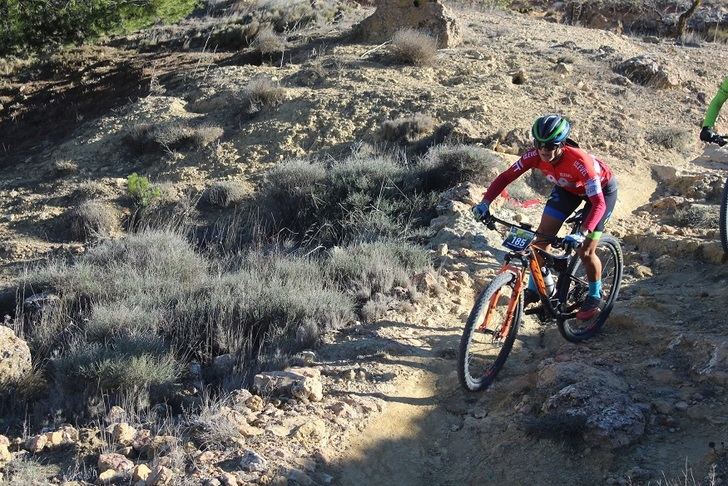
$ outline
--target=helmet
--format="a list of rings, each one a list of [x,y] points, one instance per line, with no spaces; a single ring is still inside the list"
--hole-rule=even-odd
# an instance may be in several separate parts
[[[532,135],[536,142],[555,144],[560,144],[567,138],[570,132],[571,126],[567,120],[559,115],[554,114],[550,114],[537,118],[532,127]]]

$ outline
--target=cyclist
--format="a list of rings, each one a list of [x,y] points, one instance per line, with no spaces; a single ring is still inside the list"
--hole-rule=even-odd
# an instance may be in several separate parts
[[[508,169],[499,175],[490,185],[481,202],[473,207],[473,212],[480,220],[488,215],[490,204],[509,184],[530,169],[538,169],[555,185],[547,202],[537,232],[555,237],[564,221],[578,208],[582,201],[586,201],[586,216],[579,230],[565,238],[565,243],[576,248],[586,270],[589,286],[589,292],[576,317],[581,320],[589,320],[598,313],[601,300],[601,262],[596,254],[596,247],[605,225],[612,213],[617,199],[617,182],[610,168],[603,162],[580,148],[576,142],[568,138],[571,128],[570,122],[558,114],[549,114],[536,119],[531,130],[535,147],[524,154]],[[540,300],[532,277],[525,293],[526,305]],[[543,241],[537,241],[537,245],[543,248],[549,245]]]
[[[715,122],[723,105],[728,98],[728,76],[723,81],[716,94],[709,106],[705,116],[700,134],[700,139],[705,142],[718,144],[722,146],[728,142],[727,137],[718,135],[714,130]]]

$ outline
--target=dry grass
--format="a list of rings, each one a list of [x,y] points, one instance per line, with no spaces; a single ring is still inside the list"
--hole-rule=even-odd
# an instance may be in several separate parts
[[[271,27],[260,30],[251,45],[254,48],[264,55],[284,53],[287,47],[287,41],[285,37],[277,33]]]
[[[274,108],[282,104],[285,99],[286,94],[286,90],[277,82],[268,77],[262,76],[257,76],[248,83],[242,92],[241,109],[241,114],[245,117],[252,117],[267,109]]]
[[[57,177],[63,177],[71,175],[77,172],[79,167],[77,162],[70,160],[57,160],[52,163],[52,174]]]
[[[410,117],[404,117],[383,122],[380,128],[380,136],[382,140],[395,143],[413,143],[431,134],[436,129],[436,121],[431,117],[422,113],[418,113]]]
[[[194,127],[183,121],[172,121],[167,123],[157,124],[141,124],[132,126],[124,139],[126,143],[133,152],[139,154],[152,153],[162,151],[171,151],[185,149],[194,149],[204,147],[218,139],[223,135],[223,129],[213,125],[201,125]]]
[[[204,191],[201,197],[201,202],[211,206],[226,208],[238,204],[246,198],[251,195],[252,189],[249,184],[244,183],[240,181],[220,181],[214,183]]]
[[[71,211],[69,215],[70,221],[69,229],[72,238],[79,241],[86,241],[92,239],[108,237],[119,231],[120,225],[120,215],[117,209],[107,203],[97,200],[91,200],[83,203],[77,208]]]
[[[686,153],[689,151],[694,139],[692,132],[680,127],[655,127],[648,133],[646,138],[648,142],[658,145],[667,149],[675,150],[681,153]]]
[[[389,46],[389,51],[394,60],[401,63],[409,64],[419,66],[428,66],[434,63],[437,53],[437,40],[429,34],[413,29],[403,29],[395,33]]]

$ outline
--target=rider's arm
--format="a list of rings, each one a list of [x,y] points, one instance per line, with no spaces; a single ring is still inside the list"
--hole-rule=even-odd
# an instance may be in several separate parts
[[[582,224],[582,229],[591,234],[595,229],[604,215],[606,208],[606,203],[601,188],[600,182],[597,178],[597,184],[599,188],[598,193],[588,196],[591,206],[590,210]]]
[[[606,202],[602,190],[602,183],[600,175],[600,167],[596,159],[592,156],[584,153],[582,159],[575,162],[575,166],[578,172],[583,175],[585,195],[588,197],[591,207],[582,224],[582,229],[589,233],[593,232],[606,212]]]
[[[720,87],[717,93],[711,102],[706,113],[702,126],[711,128],[714,127],[715,123],[722,106],[728,98],[728,77],[726,77]]]
[[[509,168],[494,179],[485,193],[483,199],[484,202],[491,203],[499,196],[508,185],[514,181],[532,167],[530,165],[526,159],[527,153],[517,161]]]

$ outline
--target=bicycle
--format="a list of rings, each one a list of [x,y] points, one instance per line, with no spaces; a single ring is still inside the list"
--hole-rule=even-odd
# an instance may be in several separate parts
[[[564,239],[541,234],[532,230],[532,225],[511,223],[489,215],[483,222],[489,229],[496,229],[495,222],[509,228],[503,246],[508,249],[501,269],[491,282],[479,295],[469,316],[461,339],[458,358],[458,372],[460,383],[466,390],[474,392],[484,390],[492,384],[512,349],[523,315],[523,294],[525,277],[528,270],[535,280],[540,298],[540,306],[526,311],[527,315],[534,314],[544,324],[555,321],[562,336],[568,341],[579,342],[592,337],[602,328],[610,314],[618,294],[623,272],[623,256],[618,240],[609,235],[603,234],[597,245],[597,253],[602,263],[602,302],[599,313],[589,321],[580,321],[574,318],[588,292],[588,282],[580,257],[564,244]],[[535,238],[549,243],[553,248],[566,250],[563,255],[556,255],[533,245]],[[545,276],[552,272],[559,273],[553,294],[548,294]],[[576,229],[582,224],[583,210],[566,221]]]
[[[728,179],[726,179],[721,199],[719,224],[720,234],[722,246],[725,254],[728,255]],[[716,134],[707,142],[716,144],[722,147],[728,143],[728,135],[720,135]]]

